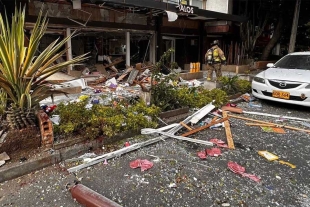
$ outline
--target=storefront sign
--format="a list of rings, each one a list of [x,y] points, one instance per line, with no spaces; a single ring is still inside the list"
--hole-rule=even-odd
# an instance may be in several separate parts
[[[194,13],[194,8],[190,6],[181,4],[183,3],[185,3],[181,0],[179,1],[179,5],[177,7],[181,13],[182,12],[192,14]]]

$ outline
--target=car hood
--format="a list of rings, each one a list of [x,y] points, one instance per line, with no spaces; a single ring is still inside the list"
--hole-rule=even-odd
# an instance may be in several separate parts
[[[309,82],[310,72],[310,70],[291,69],[275,68],[269,68],[261,74],[264,78],[269,79],[283,80],[301,82]]]

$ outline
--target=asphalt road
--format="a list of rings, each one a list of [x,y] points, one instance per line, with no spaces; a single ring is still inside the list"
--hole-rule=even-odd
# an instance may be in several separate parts
[[[286,134],[279,134],[272,132],[264,132],[260,127],[250,127],[245,125],[245,121],[235,119],[231,119],[233,139],[237,147],[234,151],[221,148],[222,155],[218,157],[208,157],[202,161],[196,153],[210,147],[169,139],[127,154],[108,161],[107,165],[101,163],[78,172],[77,176],[81,179],[81,183],[90,188],[124,206],[132,207],[143,206],[247,206],[255,207],[260,206],[284,206],[288,207],[295,206],[305,207],[310,206],[310,134],[285,129]],[[62,163],[19,178],[0,184],[0,206],[59,206],[68,207],[81,206],[72,199],[70,194],[65,187],[67,183],[72,182],[75,178],[65,170],[70,165]],[[262,108],[252,108],[246,103],[240,103],[239,106],[248,111],[253,111],[305,118],[309,118],[310,113],[308,108],[262,101],[258,101]],[[257,175],[262,181],[258,183],[250,179],[236,174],[229,170],[226,164],[230,161],[236,162],[244,167],[247,173]],[[205,130],[190,137],[205,140],[216,138],[226,141],[225,131],[223,128],[219,130]],[[260,150],[266,150],[277,155],[280,159],[296,165],[296,170],[275,161],[268,161],[256,153]],[[131,169],[128,163],[137,159],[147,159],[155,163],[152,168],[143,172],[139,169]],[[280,121],[285,124],[302,128],[300,122],[250,115],[242,116],[268,121]],[[131,138],[130,143],[143,141],[136,138]]]

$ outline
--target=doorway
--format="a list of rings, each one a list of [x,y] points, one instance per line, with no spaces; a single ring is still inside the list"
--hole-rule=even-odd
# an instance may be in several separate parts
[[[171,58],[170,62],[175,62],[175,47],[176,38],[173,37],[163,36],[163,42],[164,48],[163,48],[165,52],[172,48],[173,50],[174,48],[174,50],[171,54]]]

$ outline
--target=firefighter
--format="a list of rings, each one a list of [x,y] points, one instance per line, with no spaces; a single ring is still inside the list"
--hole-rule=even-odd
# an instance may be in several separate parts
[[[222,77],[221,66],[223,64],[227,65],[226,64],[226,58],[223,52],[219,47],[219,42],[218,40],[214,40],[211,44],[212,47],[209,49],[205,55],[205,63],[206,61],[208,71],[207,80],[211,81],[213,74],[214,69],[215,71],[217,79],[217,80]]]

